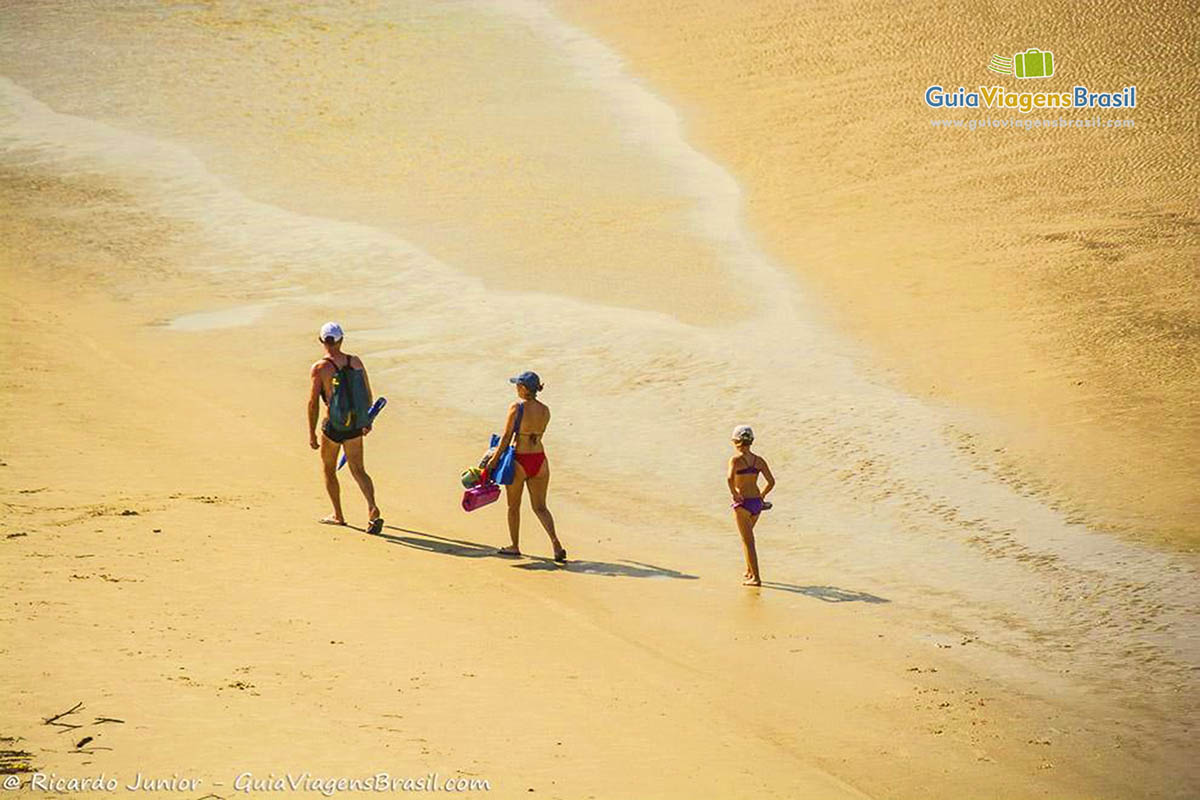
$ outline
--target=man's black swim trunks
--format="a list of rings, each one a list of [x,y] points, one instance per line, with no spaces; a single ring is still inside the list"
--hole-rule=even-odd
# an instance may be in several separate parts
[[[333,430],[327,418],[322,425],[322,433],[328,438],[336,443],[340,443],[360,437],[362,434],[362,428],[341,432]]]

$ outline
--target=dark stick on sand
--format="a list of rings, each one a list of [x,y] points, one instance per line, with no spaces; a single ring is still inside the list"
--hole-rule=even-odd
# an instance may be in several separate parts
[[[83,728],[82,724],[72,724],[69,722],[58,722],[62,718],[83,708],[83,700],[79,700],[79,702],[73,705],[61,714],[56,714],[47,720],[42,720],[42,724],[53,724],[53,726],[67,730],[71,730],[75,728]],[[62,733],[61,729],[58,733]]]
[[[81,701],[70,709],[44,720],[44,724],[55,724],[57,720],[61,719],[63,717],[73,713],[83,707],[83,702]]]

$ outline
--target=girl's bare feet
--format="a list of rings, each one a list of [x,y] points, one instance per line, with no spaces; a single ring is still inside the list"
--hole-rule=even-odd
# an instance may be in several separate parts
[[[757,578],[747,577],[747,579],[743,581],[742,585],[747,586],[751,586],[756,587],[761,586],[761,580]]]
[[[345,526],[345,520],[335,515],[329,515],[317,521],[321,524]]]

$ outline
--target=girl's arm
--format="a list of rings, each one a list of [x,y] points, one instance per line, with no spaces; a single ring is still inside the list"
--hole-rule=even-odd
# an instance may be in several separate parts
[[[514,402],[510,407],[505,426],[504,432],[487,466],[488,471],[491,472],[497,464],[503,452],[506,450],[514,435],[515,420],[518,404]]]
[[[765,487],[761,493],[761,496],[765,498],[770,491],[774,488],[776,482],[768,464],[760,458],[760,470],[767,482]]]
[[[736,458],[731,458],[728,463],[727,472],[727,483],[734,502],[740,502],[742,499],[736,485],[735,472],[735,466]]]

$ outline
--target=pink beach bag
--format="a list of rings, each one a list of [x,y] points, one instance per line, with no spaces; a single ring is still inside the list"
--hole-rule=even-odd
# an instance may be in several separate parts
[[[490,480],[486,470],[481,476],[480,483],[474,487],[465,491],[463,495],[461,504],[464,511],[469,512],[494,502],[500,497],[500,486]]]

